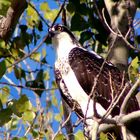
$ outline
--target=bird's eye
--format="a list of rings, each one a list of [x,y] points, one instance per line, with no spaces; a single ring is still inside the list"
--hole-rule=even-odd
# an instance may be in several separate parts
[[[60,26],[58,26],[57,29],[58,31],[62,31],[62,27]]]

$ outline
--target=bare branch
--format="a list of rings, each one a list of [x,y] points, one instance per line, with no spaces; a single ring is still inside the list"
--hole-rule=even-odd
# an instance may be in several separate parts
[[[12,86],[18,88],[23,88],[28,90],[37,91],[46,91],[55,90],[59,88],[52,88],[48,89],[44,88],[38,88],[28,87],[21,85],[11,84],[13,83],[0,82],[1,85],[5,85]]]
[[[136,93],[134,92],[136,89],[140,84],[140,76],[130,90],[124,100],[121,106],[120,111],[121,114],[125,114],[127,107],[129,99]]]
[[[106,132],[111,129],[115,128],[118,123],[118,125],[123,124],[128,124],[126,123],[130,122],[134,120],[138,120],[136,119],[140,118],[140,111],[135,111],[126,115],[122,115],[116,116],[115,117],[110,120],[112,121],[108,121],[111,119],[105,119],[103,123],[101,124],[100,124],[99,128],[98,133],[102,132]],[[116,126],[115,123],[112,123],[113,121],[116,122]]]
[[[63,124],[60,124],[58,131],[55,133],[52,140],[55,140],[55,136],[56,137],[58,133],[60,133],[61,130],[64,126],[65,128],[65,126],[70,119],[71,115],[72,112],[71,111],[67,118],[64,122],[61,123]]]

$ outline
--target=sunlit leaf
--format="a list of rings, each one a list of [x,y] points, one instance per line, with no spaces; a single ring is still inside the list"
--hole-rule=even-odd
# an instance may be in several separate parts
[[[23,113],[26,111],[28,111],[32,109],[32,105],[30,101],[27,97],[26,95],[20,95],[22,96],[18,99],[20,100],[13,100],[13,105],[12,103],[11,107],[14,113],[20,117],[22,116],[22,112]]]
[[[40,4],[40,10],[47,12],[51,10],[50,9],[49,6],[47,2],[44,2]]]
[[[56,97],[54,96],[52,96],[52,103],[54,106],[58,106],[58,102]]]
[[[61,101],[60,108],[60,110],[59,108],[61,116],[63,116],[64,112],[63,109],[63,105]]]
[[[5,64],[7,69],[6,69],[9,73],[12,72],[13,69],[14,68],[10,66],[16,61],[11,57],[9,57],[5,59]]]
[[[24,137],[16,137],[12,138],[12,140],[28,140],[28,138]]]
[[[58,10],[57,9],[53,9],[53,10],[46,12],[44,16],[47,20],[53,21],[57,15],[58,14]]]
[[[17,128],[18,122],[19,120],[17,118],[13,118],[11,121],[10,127],[11,125],[10,129],[12,129],[12,130]]]
[[[139,74],[140,62],[138,58],[139,57],[135,57],[132,61],[130,65],[128,71],[129,75],[129,79],[130,78],[132,82],[135,82],[135,78],[138,77]]]
[[[6,15],[6,13],[11,3],[11,0],[1,0],[0,3],[0,11],[1,15]]]
[[[63,119],[62,118],[60,114],[55,114],[54,119],[59,122]]]
[[[107,134],[101,133],[100,134],[100,140],[108,140],[108,138]]]
[[[43,75],[44,79],[45,80],[49,80],[50,78],[50,76],[48,71],[44,71]]]
[[[6,85],[5,87],[1,88],[0,97],[0,101],[1,99],[2,104],[5,104],[8,100],[10,90],[9,89]]]
[[[64,135],[62,134],[57,134],[57,136],[53,139],[56,140],[65,140],[66,139]]]
[[[27,19],[28,27],[33,28],[35,24],[38,24],[39,18],[39,17],[37,13],[32,7],[28,5],[28,7],[26,11],[27,11],[27,18],[26,16]]]
[[[23,115],[22,116],[23,120],[28,121],[33,121],[33,120],[35,117],[35,113],[31,111],[25,111]]]
[[[83,132],[84,131],[79,130],[79,131],[75,133],[75,140],[85,140],[85,138]]]
[[[32,59],[39,62],[41,57],[41,54],[38,52],[36,52],[31,55],[31,59]]]

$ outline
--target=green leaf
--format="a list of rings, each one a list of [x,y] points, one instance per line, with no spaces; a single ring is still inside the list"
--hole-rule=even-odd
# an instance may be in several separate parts
[[[5,108],[7,109],[2,109],[0,112],[0,126],[2,126],[6,123],[8,123],[11,119],[12,114],[12,110],[9,108]]]
[[[80,129],[77,133],[76,131],[75,138],[75,140],[85,140],[85,138],[83,133]]]
[[[10,124],[11,127],[9,128],[13,130],[16,129],[19,122],[20,121],[16,118],[14,118],[11,120],[11,126]]]
[[[40,10],[44,11],[45,12],[51,11],[50,10],[49,6],[47,2],[44,2],[40,4]]]
[[[40,61],[41,55],[39,52],[36,52],[31,55],[31,59],[32,59],[38,62]]]
[[[63,109],[63,105],[61,101],[60,106],[60,110],[59,108],[61,116],[63,116],[64,112]]]
[[[75,12],[76,8],[75,10],[75,5],[73,3],[69,2],[67,5],[67,7],[66,7],[69,13],[71,13],[71,14]]]
[[[44,80],[49,80],[50,78],[49,72],[48,71],[44,71],[43,76]]]
[[[131,65],[134,69],[138,69],[139,67],[139,62],[138,64],[139,60],[138,57],[134,57],[136,58],[132,60]]]
[[[17,79],[25,78],[25,72],[22,70],[24,69],[18,68],[15,67],[14,70],[15,75]]]
[[[21,137],[23,138],[19,137],[15,137],[11,139],[14,140],[29,140],[25,137]]]
[[[128,69],[129,77],[134,84],[135,81],[135,77],[136,79],[139,75],[139,72],[140,62],[138,58],[139,57],[135,57],[132,61]]]
[[[24,112],[28,110],[31,110],[32,109],[32,105],[30,101],[27,97],[26,95],[21,95],[20,99],[17,101],[16,106],[19,111],[20,112]]]
[[[14,59],[11,57],[9,57],[5,59],[5,63],[7,70],[9,73],[13,71],[13,67],[9,67],[15,62]],[[7,67],[8,67],[8,68],[7,69]]]
[[[88,24],[85,20],[80,14],[76,13],[75,13],[71,20],[71,30],[74,31],[82,31],[87,28],[88,28]],[[79,27],[79,25],[80,25],[80,26]]]
[[[0,0],[0,14],[2,15],[6,15],[8,9],[11,3],[11,0]]]
[[[62,118],[60,114],[55,114],[54,119],[59,122],[63,119]]]
[[[22,114],[22,119],[26,121],[33,121],[33,120],[35,117],[35,113],[31,111],[25,111],[23,115]]]
[[[58,102],[56,96],[52,96],[52,103],[54,106],[58,106]]]
[[[58,13],[58,10],[57,9],[53,9],[53,10],[46,12],[44,16],[46,19],[50,21],[54,21],[54,20]]]
[[[29,5],[28,6],[28,7],[26,11],[27,11],[27,19],[26,17],[27,21],[28,27],[33,28],[37,23],[38,25],[39,20],[39,17],[36,11]]]
[[[108,140],[108,138],[107,134],[105,134],[101,132],[100,135],[100,140]]]
[[[32,128],[31,133],[35,139],[36,138],[37,138],[39,134],[37,130],[33,129]]]
[[[65,136],[62,134],[57,134],[57,136],[53,139],[56,140],[66,140]]]
[[[3,75],[4,75],[6,71],[6,66],[5,61],[4,59],[1,63],[0,61],[0,79],[1,79]]]
[[[1,89],[2,91],[2,93],[0,93],[0,99],[3,105],[4,104],[8,101],[8,99],[10,91],[8,87],[6,86]]]
[[[22,96],[18,99],[20,100],[13,100],[13,103],[10,105],[12,110],[13,110],[14,114],[15,114],[20,117],[21,117],[23,113],[32,109],[32,105],[30,101],[29,100],[26,95],[20,95]]]

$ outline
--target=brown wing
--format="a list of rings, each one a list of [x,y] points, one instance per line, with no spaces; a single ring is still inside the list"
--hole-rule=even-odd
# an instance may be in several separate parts
[[[90,94],[95,81],[95,77],[98,75],[104,60],[105,59],[101,58],[95,54],[82,49],[83,48],[76,48],[72,49],[69,55],[69,61],[70,65],[74,72],[81,86],[88,95]],[[97,101],[98,102],[106,109],[108,108],[111,102],[114,97],[118,97],[124,87],[125,83],[128,82],[127,79],[125,79],[122,72],[121,72],[114,66],[110,63],[105,62],[102,70],[99,76],[97,84],[95,89],[95,93]],[[130,89],[131,87],[129,84],[125,91],[122,98],[121,98],[119,102],[113,110],[111,114],[113,115],[111,116],[117,115],[119,114],[120,108],[121,105],[124,99],[124,98]],[[130,106],[128,106],[127,112],[131,112],[139,109],[137,101],[135,97],[132,97],[130,101]]]

